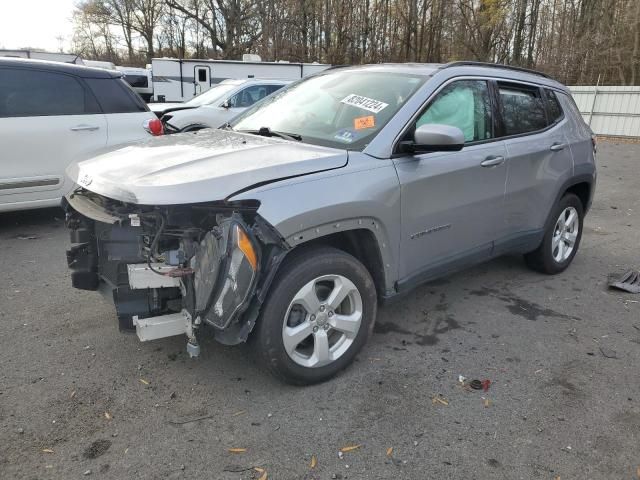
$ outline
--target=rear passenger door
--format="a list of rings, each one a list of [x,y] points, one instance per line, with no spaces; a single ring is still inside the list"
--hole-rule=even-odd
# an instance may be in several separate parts
[[[62,196],[73,186],[65,176],[65,169],[72,162],[83,159],[92,152],[105,146],[107,137],[105,117],[100,111],[95,99],[79,78],[68,74],[41,70],[14,68],[0,68],[0,209],[39,207],[57,204]]]
[[[571,153],[564,131],[565,117],[553,91],[533,85],[508,82],[496,82],[501,120],[501,134],[505,141],[508,157],[507,168],[506,213],[507,235],[497,242],[497,254],[502,250],[510,250],[530,241],[536,242],[556,197],[559,184],[572,175],[573,163]]]
[[[144,125],[146,120],[155,118],[139,95],[135,93],[127,83],[122,78],[100,78],[92,79],[84,79],[95,95],[106,117],[108,126],[107,145],[112,146],[149,138],[149,133],[145,130]]]

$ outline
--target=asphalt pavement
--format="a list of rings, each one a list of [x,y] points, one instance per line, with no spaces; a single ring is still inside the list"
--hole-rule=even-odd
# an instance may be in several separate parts
[[[134,335],[119,334],[113,308],[96,293],[72,289],[64,252],[69,243],[61,212],[56,209],[0,214],[0,476],[4,479],[465,479],[637,479],[640,460],[640,296],[607,290],[608,275],[640,266],[640,145],[600,143],[598,159],[599,174],[596,199],[586,221],[581,249],[569,270],[553,278],[529,271],[520,256],[505,257],[423,286],[399,302],[380,309],[375,333],[354,364],[335,379],[318,386],[299,388],[279,384],[252,361],[247,347],[225,347],[205,339],[200,359],[188,359],[182,336],[141,344]],[[463,388],[458,376],[491,381],[488,391]]]

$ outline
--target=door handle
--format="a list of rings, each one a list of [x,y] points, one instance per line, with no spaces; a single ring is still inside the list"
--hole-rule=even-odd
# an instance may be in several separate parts
[[[503,156],[489,156],[483,161],[479,164],[483,167],[491,167],[500,165],[504,163],[505,159]]]
[[[99,126],[83,125],[76,125],[78,126],[71,127],[70,130],[73,131],[95,131],[99,129],[100,128]]]
[[[563,150],[567,145],[563,143],[554,143],[554,144],[550,146],[550,150],[555,152]]]

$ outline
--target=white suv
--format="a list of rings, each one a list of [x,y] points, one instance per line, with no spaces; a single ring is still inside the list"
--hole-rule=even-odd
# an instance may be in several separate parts
[[[235,80],[229,79],[222,82],[187,102],[183,104],[175,103],[166,104],[158,103],[149,105],[152,111],[161,118],[163,123],[167,128],[167,133],[193,131],[208,127],[217,128],[229,121],[236,116],[258,101],[287,85],[292,82],[284,80],[275,80],[245,79]]]
[[[162,124],[149,110],[142,100],[121,78],[120,72],[62,63],[9,58],[0,58],[0,211],[5,211],[56,206],[60,204],[61,199],[73,186],[64,175],[65,168],[72,162],[93,156],[104,149],[162,134]]]

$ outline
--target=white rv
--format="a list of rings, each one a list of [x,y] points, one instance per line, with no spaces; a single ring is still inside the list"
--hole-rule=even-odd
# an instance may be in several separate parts
[[[116,68],[115,64],[111,62],[105,61],[90,60],[84,59],[83,61],[84,65],[89,67],[96,68],[100,68],[110,70],[116,70]]]
[[[151,69],[150,67],[146,68],[142,68],[118,66],[115,68],[123,73],[124,79],[146,102],[151,102],[153,95],[153,87]]]
[[[38,51],[25,49],[12,50],[4,49],[0,49],[0,57],[9,57],[33,59],[77,64],[84,65],[83,59],[79,56],[74,54]]]
[[[157,102],[184,102],[206,91],[223,80],[228,79],[242,79],[251,78],[289,80],[296,80],[317,73],[330,67],[328,64],[307,63],[271,62],[262,62],[258,55],[244,55],[250,61],[180,59],[170,58],[152,58],[153,92],[153,99]]]

